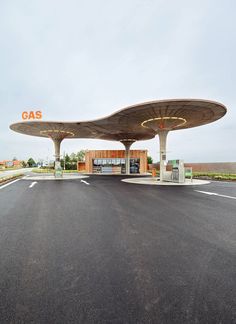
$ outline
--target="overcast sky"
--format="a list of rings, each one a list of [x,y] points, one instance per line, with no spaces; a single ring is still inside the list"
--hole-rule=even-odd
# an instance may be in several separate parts
[[[170,133],[168,138],[167,159],[182,158],[187,162],[236,161],[236,0],[230,0],[161,0],[120,0],[78,1],[66,0],[62,1],[56,0],[0,0],[0,106],[1,110],[0,129],[0,159],[27,159],[31,156],[35,159],[53,157],[53,145],[50,140],[23,135],[9,130],[10,123],[21,121],[21,113],[25,110],[43,110],[43,120],[78,121],[103,117],[129,105],[150,100],[180,98],[196,98],[216,100],[224,104],[228,109],[227,115],[217,122],[204,126]],[[62,141],[62,151],[69,153],[83,149],[124,149],[121,143],[107,141],[74,139]],[[147,148],[156,162],[158,158],[159,145],[157,137],[151,140],[134,143],[132,149]]]

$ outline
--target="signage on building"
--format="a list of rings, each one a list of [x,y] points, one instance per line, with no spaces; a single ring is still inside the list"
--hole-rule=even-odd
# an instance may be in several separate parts
[[[22,112],[22,119],[25,120],[36,120],[34,119],[38,120],[42,119],[42,112],[40,111],[26,111]]]

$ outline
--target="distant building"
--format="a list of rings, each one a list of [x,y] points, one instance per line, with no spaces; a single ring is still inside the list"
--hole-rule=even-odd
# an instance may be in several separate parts
[[[4,161],[0,161],[0,168],[2,169],[16,167],[14,168],[18,168],[22,166],[22,161],[16,160],[12,161],[14,160],[2,160]]]

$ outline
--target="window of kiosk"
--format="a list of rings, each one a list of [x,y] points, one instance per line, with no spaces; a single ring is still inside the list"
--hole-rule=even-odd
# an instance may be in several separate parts
[[[130,173],[132,174],[136,174],[140,173],[140,159],[130,159]]]

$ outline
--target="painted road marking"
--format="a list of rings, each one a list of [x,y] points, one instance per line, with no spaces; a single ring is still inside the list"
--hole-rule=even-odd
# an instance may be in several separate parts
[[[32,182],[29,187],[30,188],[31,188],[36,184],[37,184],[36,180],[35,182]]]
[[[4,185],[0,186],[0,189],[2,189],[20,180],[21,179],[18,179],[14,180]]]
[[[236,197],[232,196],[218,194],[218,193],[209,192],[194,190],[197,192],[209,195],[219,196],[220,197],[232,199],[236,199]]]
[[[81,180],[81,182],[87,184],[85,185],[90,185],[87,181],[83,180]]]

